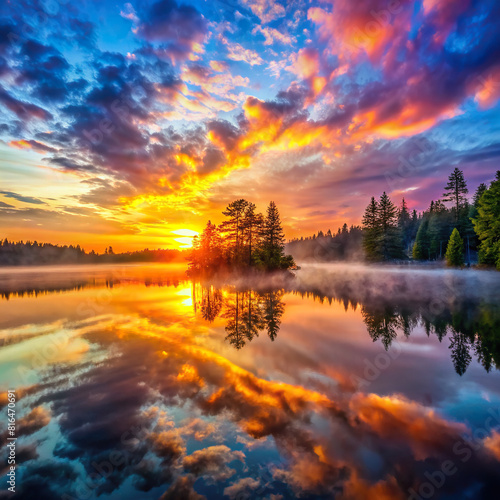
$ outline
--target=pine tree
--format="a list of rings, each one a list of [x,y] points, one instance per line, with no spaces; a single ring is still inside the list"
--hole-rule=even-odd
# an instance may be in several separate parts
[[[473,198],[473,206],[478,209],[479,201],[481,197],[487,189],[487,188],[486,184],[482,183],[481,183],[476,190],[474,195]]]
[[[255,251],[260,246],[260,240],[262,236],[264,219],[261,213],[256,213],[256,205],[250,202],[245,210],[242,222],[242,238],[247,247],[247,252],[246,250],[248,266],[251,266],[253,261]]]
[[[425,260],[430,259],[430,246],[428,230],[429,226],[429,219],[427,215],[425,215],[419,228],[417,232],[412,254],[414,259],[419,260]]]
[[[467,200],[466,196],[468,192],[467,185],[463,173],[459,168],[455,168],[449,177],[448,182],[444,189],[445,193],[443,195],[443,201],[448,202],[452,202],[454,205],[456,223],[458,223],[460,214],[460,208],[463,207]]]
[[[218,228],[209,220],[201,235],[193,238],[192,249],[188,258],[189,262],[189,272],[208,272],[219,267],[222,263],[222,240]]]
[[[378,205],[378,212],[377,217],[381,235],[380,236],[380,249],[383,259],[386,260],[401,258],[403,257],[401,235],[398,226],[397,208],[385,192],[384,192],[380,198]]]
[[[225,240],[228,247],[229,259],[235,264],[239,264],[243,259],[243,224],[245,213],[250,203],[242,198],[229,204],[222,213],[230,219],[221,223],[221,230],[225,235]]]
[[[378,242],[379,238],[378,206],[378,204],[374,197],[372,197],[370,202],[366,209],[362,220],[363,226],[363,246],[367,260],[372,261],[380,260],[381,256],[379,252]]]
[[[277,269],[293,265],[293,259],[290,257],[285,257],[284,251],[285,243],[285,239],[283,230],[278,209],[275,203],[271,201],[268,207],[263,227],[262,236],[262,251],[261,253],[264,264],[267,269]]]
[[[479,262],[490,265],[496,265],[500,271],[500,171],[497,171],[496,180],[492,182],[490,186],[482,195],[479,200],[477,209],[478,213],[476,218],[473,219],[474,228],[480,242],[479,253]]]
[[[398,225],[402,238],[404,250],[406,251],[412,239],[411,234],[411,218],[407,206],[405,199],[403,198],[398,214]]]
[[[456,227],[452,233],[449,240],[446,252],[446,259],[448,266],[464,266],[464,258],[463,251],[464,243]]]
[[[451,212],[446,207],[442,201],[440,199],[434,203],[432,213],[429,214],[429,222],[427,232],[429,239],[429,259],[441,259],[446,249],[446,245],[453,229],[453,218]]]

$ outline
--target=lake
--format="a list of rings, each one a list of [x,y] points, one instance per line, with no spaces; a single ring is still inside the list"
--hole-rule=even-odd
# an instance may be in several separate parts
[[[189,281],[180,265],[151,265],[14,268],[0,270],[0,377],[2,388],[2,475],[7,474],[7,390],[15,390],[15,493],[3,492],[0,498],[25,499],[250,499],[497,499],[500,480],[500,273],[486,271],[303,264],[294,277],[240,278],[223,283]]]

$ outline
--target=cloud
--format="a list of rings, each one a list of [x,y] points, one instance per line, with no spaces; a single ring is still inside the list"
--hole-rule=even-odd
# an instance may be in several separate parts
[[[228,496],[232,499],[240,498],[244,495],[252,495],[252,492],[260,486],[260,481],[249,477],[245,478],[241,478],[229,486],[224,489],[224,495]]]
[[[37,198],[28,196],[24,196],[10,191],[0,191],[0,194],[4,195],[5,197],[14,199],[21,202],[29,204],[34,204],[38,205],[42,204],[46,204],[47,203]]]
[[[242,0],[243,5],[247,6],[252,12],[255,15],[259,18],[262,23],[266,24],[285,15],[285,10],[284,6],[277,1],[269,0]]]
[[[174,0],[161,0],[152,4],[149,9],[139,13],[140,22],[135,30],[136,35],[149,41],[160,42],[164,51],[170,55],[173,60],[184,59],[194,52],[199,52],[207,34],[207,24],[205,19],[194,7],[184,4],[179,4]],[[129,8],[128,18],[134,15]]]
[[[276,42],[285,45],[291,45],[296,42],[296,38],[274,28],[268,27],[263,27],[258,25],[252,30],[252,34],[260,33],[264,36],[265,40],[264,45],[272,45]]]
[[[49,411],[45,408],[41,406],[32,409],[31,412],[17,421],[17,434],[20,436],[25,436],[30,435],[36,432],[49,424],[51,415]]]
[[[226,465],[235,460],[239,460],[244,463],[245,459],[245,455],[240,451],[233,451],[225,445],[218,445],[194,451],[191,455],[186,456],[183,461],[183,466],[185,470],[197,476],[205,476],[216,481],[225,481],[234,475],[237,472]]]
[[[31,149],[35,151],[43,154],[49,152],[55,152],[58,150],[54,148],[35,140],[27,140],[21,139],[23,140],[11,141],[9,142],[9,146],[13,147],[17,149]]]
[[[46,121],[52,119],[52,114],[39,106],[16,99],[0,86],[0,103],[6,108],[16,115],[20,120],[29,121],[33,119],[44,120]]]
[[[170,487],[160,498],[159,500],[175,500],[179,499],[188,500],[206,500],[206,497],[197,493],[193,487],[194,479],[190,476],[184,476],[177,479]]]
[[[496,460],[500,462],[500,432],[494,431],[491,435],[485,439],[484,444],[485,448],[496,458]]]
[[[220,38],[222,44],[226,46],[228,54],[227,55],[228,58],[234,61],[240,61],[245,62],[251,66],[259,65],[263,64],[263,60],[257,52],[251,49],[246,49],[240,44],[236,42],[232,42],[228,41],[225,37]]]

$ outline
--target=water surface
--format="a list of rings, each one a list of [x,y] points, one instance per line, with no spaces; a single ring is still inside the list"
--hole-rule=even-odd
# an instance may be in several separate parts
[[[294,279],[275,277],[265,281],[245,277],[225,283],[193,283],[177,265],[2,269],[0,273],[0,378],[3,391],[16,389],[18,418],[17,427],[18,489],[10,498],[191,499],[245,498],[384,499],[425,498],[460,499],[494,499],[500,485],[500,316],[500,274],[493,272],[424,270],[403,268],[319,265],[303,266]],[[4,418],[1,429],[3,441],[6,437]]]

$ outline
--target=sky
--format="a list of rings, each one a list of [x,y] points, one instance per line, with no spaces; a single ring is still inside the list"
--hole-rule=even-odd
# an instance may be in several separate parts
[[[455,166],[464,170],[471,195],[479,183],[491,181],[500,167],[500,4],[494,0],[339,0],[274,2],[270,0],[150,1],[133,2],[48,0],[40,1],[10,0],[0,6],[0,235],[7,238],[73,244],[100,251],[111,244],[115,251],[185,246],[209,219],[219,224],[224,207],[236,198],[246,198],[263,211],[271,199],[278,204],[287,238],[358,223],[370,198],[386,191],[397,204],[404,197],[412,209],[422,210],[441,196],[448,176]]]

